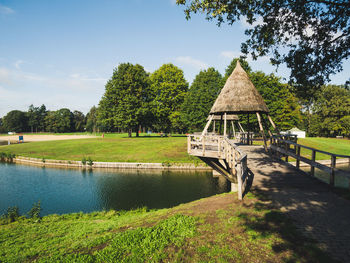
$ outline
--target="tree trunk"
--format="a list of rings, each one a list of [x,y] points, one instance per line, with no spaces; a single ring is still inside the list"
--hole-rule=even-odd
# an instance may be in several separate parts
[[[132,129],[128,129],[128,137],[132,137]]]
[[[140,127],[136,126],[136,137],[139,137],[139,128]]]

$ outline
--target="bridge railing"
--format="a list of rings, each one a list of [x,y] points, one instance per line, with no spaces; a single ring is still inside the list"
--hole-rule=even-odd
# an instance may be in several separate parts
[[[300,169],[300,162],[303,162],[309,164],[311,168],[311,175],[314,176],[315,172],[315,167],[329,174],[330,175],[329,184],[334,187],[335,179],[335,174],[347,177],[350,180],[350,173],[336,168],[337,158],[345,158],[349,160],[349,166],[350,164],[350,155],[344,155],[336,154],[320,150],[306,146],[298,144],[295,142],[288,140],[282,136],[274,136],[270,138],[270,148],[273,154],[281,154],[285,157],[285,161],[288,162],[288,157],[290,156],[296,159],[296,168]],[[331,165],[330,167],[316,160],[316,153],[321,153],[329,156],[331,161]],[[301,149],[303,148],[311,151],[311,159],[301,155]]]
[[[238,146],[231,141],[226,136],[212,135],[188,135],[188,153],[195,156],[202,157],[219,159],[224,161],[226,165],[226,168],[233,177],[237,179],[238,193],[238,197],[241,201],[247,184],[248,175],[247,158],[247,154],[242,151]],[[232,178],[227,178],[230,180]]]

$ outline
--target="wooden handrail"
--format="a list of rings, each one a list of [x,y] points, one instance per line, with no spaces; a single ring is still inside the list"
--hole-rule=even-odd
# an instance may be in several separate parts
[[[324,154],[328,155],[333,156],[344,158],[350,158],[350,155],[344,155],[336,154],[320,150],[314,148],[299,144],[296,143],[288,140],[284,140],[276,137],[278,136],[275,135],[271,138],[275,138],[275,139],[283,142],[286,143],[303,148],[318,152]]]

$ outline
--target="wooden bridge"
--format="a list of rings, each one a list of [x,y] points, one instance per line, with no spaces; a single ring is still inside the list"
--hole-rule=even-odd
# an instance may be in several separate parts
[[[246,147],[239,146],[237,140],[232,140],[225,136],[213,134],[205,135],[188,135],[188,153],[199,158],[232,183],[237,186],[238,198],[241,201],[244,195],[247,190],[248,182],[252,174],[248,166],[248,157]],[[300,169],[300,161],[310,165],[311,169],[311,175],[314,176],[315,167],[329,174],[330,178],[329,184],[334,187],[335,178],[335,174],[348,178],[350,183],[350,173],[336,168],[337,158],[347,158],[350,166],[350,156],[346,155],[340,155],[318,150],[313,148],[298,144],[296,136],[290,135],[273,135],[270,138],[270,146],[269,150],[270,156],[278,158],[285,158],[285,161],[288,162],[288,156],[292,157],[296,159],[296,168]],[[331,165],[330,167],[316,160],[316,153],[321,153],[329,155],[331,160]],[[311,150],[311,160],[300,154],[301,148]],[[241,143],[246,143],[250,134],[243,133],[240,137]],[[251,140],[247,141],[251,144]]]

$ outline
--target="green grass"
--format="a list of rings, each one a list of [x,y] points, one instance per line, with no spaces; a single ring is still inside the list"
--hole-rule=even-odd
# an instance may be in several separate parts
[[[84,158],[90,157],[93,161],[112,162],[139,162],[162,163],[200,163],[199,159],[189,156],[187,152],[186,136],[159,137],[156,133],[149,136],[145,134],[138,138],[134,137],[130,138],[125,134],[106,133],[103,139],[100,134],[96,134],[100,138],[94,138],[73,140],[55,141],[35,142],[0,146],[0,152],[12,153],[20,156],[64,160],[73,160],[80,161]],[[303,145],[337,154],[350,155],[350,140],[330,138],[307,138],[303,139],[299,139],[298,143]],[[315,158],[319,160],[326,159],[330,159],[329,155],[317,153]],[[311,151],[302,148],[301,155],[306,157],[311,158]],[[70,133],[73,134],[85,134],[83,133]],[[262,142],[255,142],[261,145]]]
[[[298,144],[304,145],[313,148],[324,151],[342,155],[350,155],[350,140],[345,139],[327,138],[313,137],[309,137],[311,138],[304,138],[298,139]],[[330,157],[331,156],[320,153],[316,153],[316,159],[322,160],[325,159],[330,159]],[[310,158],[311,156],[311,152],[310,150],[302,149],[301,151],[301,155],[306,156]]]
[[[147,211],[143,209],[126,212],[111,211],[107,212],[97,212],[86,214],[80,213],[44,216],[40,221],[22,218],[10,224],[0,220],[0,262],[158,262],[333,262],[329,256],[318,248],[317,243],[304,237],[298,232],[290,219],[280,212],[271,208],[269,202],[262,198],[260,194],[249,194],[243,202],[237,200],[236,194],[229,193],[203,199],[173,208],[154,211]]]
[[[19,144],[0,146],[0,152],[12,153],[21,156],[50,159],[69,160],[75,160],[80,161],[84,158],[91,157],[92,160],[106,162],[128,162],[173,163],[196,163],[200,162],[197,158],[191,157],[187,154],[186,136],[161,137],[157,136],[143,137],[135,138],[137,137],[128,138],[126,134],[106,134],[104,138],[95,138],[71,140],[53,141],[34,142]]]

